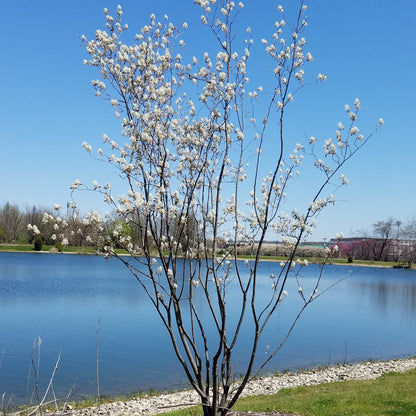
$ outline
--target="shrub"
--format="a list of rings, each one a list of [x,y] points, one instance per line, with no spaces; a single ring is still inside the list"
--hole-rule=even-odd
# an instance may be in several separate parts
[[[37,251],[41,251],[42,247],[42,239],[39,237],[34,240],[34,250]]]
[[[59,252],[63,252],[63,244],[59,241],[60,242],[56,242],[54,245],[54,246]]]

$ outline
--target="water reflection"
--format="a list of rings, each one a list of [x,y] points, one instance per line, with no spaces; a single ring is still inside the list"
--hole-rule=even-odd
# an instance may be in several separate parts
[[[107,260],[99,256],[61,255],[9,253],[0,253],[0,277],[1,281],[0,294],[0,304],[17,305],[22,304],[29,305],[71,303],[79,306],[89,305],[92,300],[101,299],[115,304],[120,303],[136,304],[145,298],[144,294],[125,268],[115,259]]]
[[[370,307],[375,309],[385,317],[391,313],[396,315],[398,310],[402,319],[408,321],[416,320],[416,277],[412,271],[412,275],[409,279],[409,281],[402,279],[398,282],[387,281],[375,282],[360,281],[356,283],[357,289],[363,293],[368,299],[371,305]],[[403,273],[409,273],[409,271],[403,271]]]

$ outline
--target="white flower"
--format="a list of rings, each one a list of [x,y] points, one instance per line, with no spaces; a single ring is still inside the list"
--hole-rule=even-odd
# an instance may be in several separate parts
[[[384,121],[381,117],[378,121],[378,126],[380,126],[384,124]]]
[[[341,175],[339,178],[340,178],[343,185],[348,185],[349,180],[348,179],[342,172]]]
[[[199,286],[199,282],[197,280],[193,279],[192,282],[192,284],[195,288]]]
[[[62,245],[64,246],[68,246],[69,242],[67,238],[63,238],[62,241]]]
[[[339,234],[338,232],[335,236],[335,239],[338,240],[340,240],[344,238],[344,234],[341,232]]]
[[[54,209],[58,211],[62,208],[61,207],[59,204],[54,204]]]
[[[313,61],[313,57],[309,51],[306,55],[305,59],[308,61]]]
[[[37,235],[40,234],[40,231],[36,225],[34,225],[28,224],[27,229]]]
[[[358,127],[354,126],[353,126],[350,131],[350,135],[354,135],[358,133],[360,132],[358,131],[360,131]]]
[[[81,184],[82,183],[78,180],[80,179],[76,179],[71,186],[70,189],[78,189],[78,188]]]
[[[298,81],[302,81],[303,79],[304,72],[301,68],[301,70],[298,71],[300,72],[295,73],[295,76]]]
[[[324,81],[325,81],[327,77],[325,76],[327,75],[319,73],[317,77],[319,79],[317,80]]]
[[[51,238],[53,239],[51,240],[56,240],[56,234],[52,234]]]
[[[278,7],[278,11],[280,12],[284,12],[284,10],[282,6],[280,4]]]
[[[92,149],[92,146],[87,144],[88,143],[84,141],[82,144],[82,147],[86,149],[87,152],[91,153]]]

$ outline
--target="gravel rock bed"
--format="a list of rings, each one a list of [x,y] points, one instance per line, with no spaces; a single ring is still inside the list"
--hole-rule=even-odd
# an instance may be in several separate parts
[[[269,377],[259,377],[248,384],[241,397],[250,396],[272,394],[283,388],[312,385],[343,380],[358,379],[375,379],[387,372],[401,372],[416,368],[416,358],[376,362],[368,362],[356,364],[350,364],[292,373]],[[128,401],[119,401],[103,405],[99,408],[94,407],[76,410],[69,407],[64,411],[58,413],[61,415],[70,416],[136,416],[153,415],[199,404],[197,394],[192,391],[183,391],[179,392],[138,398]],[[233,412],[234,416],[242,413]],[[246,415],[255,416],[254,412]],[[277,412],[273,415],[284,415]]]

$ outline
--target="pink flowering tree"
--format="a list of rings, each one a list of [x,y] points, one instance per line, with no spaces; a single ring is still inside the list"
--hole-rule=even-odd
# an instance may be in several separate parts
[[[316,217],[327,206],[334,203],[333,190],[349,182],[343,172],[344,164],[371,138],[361,134],[356,124],[360,103],[357,98],[351,107],[345,106],[347,124],[338,123],[335,138],[320,142],[312,136],[309,143],[288,147],[284,129],[286,109],[305,85],[307,63],[313,60],[311,53],[305,49],[306,5],[300,0],[295,19],[290,25],[286,23],[284,9],[279,5],[271,39],[253,40],[250,29],[241,33],[235,30],[239,15],[244,12],[244,5],[230,0],[194,0],[202,9],[202,30],[206,31],[207,52],[184,58],[190,52],[182,37],[188,26],[185,22],[179,26],[169,23],[167,15],[159,22],[154,15],[129,44],[124,42],[128,28],[122,21],[123,11],[119,5],[113,18],[105,8],[106,28],[96,31],[92,41],[82,36],[89,58],[84,63],[97,71],[98,78],[92,82],[96,95],[108,100],[121,124],[121,133],[117,138],[104,135],[104,148],[97,153],[124,180],[125,190],[115,193],[109,183],[87,185],[78,180],[73,183],[72,189],[90,189],[100,193],[119,219],[111,234],[99,242],[106,255],[115,256],[114,241],[131,255],[119,257],[145,291],[168,332],[174,351],[191,385],[200,397],[204,415],[225,415],[233,406],[247,384],[278,352],[304,309],[317,298],[322,272],[320,267],[310,294],[306,294],[301,287],[301,271],[308,263],[296,258],[297,246],[314,231]],[[284,302],[289,277],[297,282],[300,305],[283,341],[270,346],[262,363],[255,362],[265,327]],[[258,297],[260,251],[266,238],[281,241],[286,245],[288,255],[271,276],[270,294],[265,298]],[[303,208],[287,208],[292,183],[306,160],[317,169],[320,177]],[[253,51],[266,54],[268,61],[263,73],[254,72],[255,78],[264,80],[263,86],[251,83],[249,76],[254,67],[251,56]],[[246,352],[245,366],[238,380],[234,376],[234,350],[242,343]],[[230,317],[227,297],[231,280],[239,292],[239,313]],[[85,217],[84,222],[104,229],[107,219],[95,214]],[[250,246],[250,258],[243,263],[237,259],[237,246]],[[241,328],[247,324],[251,329],[250,339],[240,340]],[[325,75],[319,74],[308,78],[317,82],[325,81]],[[135,230],[140,237],[135,240],[123,225]],[[84,149],[92,154],[92,145],[83,142]]]

